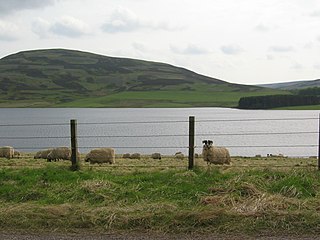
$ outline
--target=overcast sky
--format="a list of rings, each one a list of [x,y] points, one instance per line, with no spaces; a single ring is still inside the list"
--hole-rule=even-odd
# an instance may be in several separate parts
[[[198,73],[235,83],[251,84],[320,79],[320,0],[156,0],[0,0],[0,57],[25,50],[55,48],[75,49],[104,55],[134,58],[163,62],[187,68]]]

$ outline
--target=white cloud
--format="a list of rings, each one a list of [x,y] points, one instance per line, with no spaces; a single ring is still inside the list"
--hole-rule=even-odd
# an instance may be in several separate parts
[[[318,11],[314,11],[309,14],[309,16],[314,17],[320,17],[320,10],[316,10]]]
[[[314,67],[314,69],[319,70],[320,70],[320,64],[315,64]]]
[[[134,42],[133,44],[132,42],[132,47],[136,50],[141,51],[139,52],[143,52],[147,51],[147,49],[145,45],[141,43]]]
[[[303,65],[299,63],[295,62],[297,63],[292,64],[291,68],[296,70],[300,70],[303,69]]]
[[[256,25],[254,29],[259,32],[267,32],[271,29],[266,25],[261,23],[257,25]]]
[[[272,46],[268,49],[271,51],[276,52],[284,52],[282,53],[287,52],[293,52],[294,50],[295,49],[291,46]]]
[[[133,12],[128,9],[120,7],[113,11],[109,18],[101,27],[101,28],[104,32],[111,33],[130,32],[137,31],[142,29],[161,30],[170,31],[174,31],[183,29],[182,27],[178,27],[172,26],[169,24],[165,22],[156,22],[156,23],[146,20],[141,19]]]
[[[51,23],[43,19],[39,18],[35,21],[33,22],[32,27],[32,31],[36,34],[41,38],[46,38],[52,36],[53,34],[55,35],[73,38],[81,37],[90,33],[88,25],[80,20],[69,16],[66,16],[53,23]]]
[[[28,9],[33,9],[40,8],[52,5],[57,1],[55,0],[0,0],[0,13],[4,14],[8,14],[12,12]]]
[[[231,55],[236,55],[244,51],[243,50],[243,49],[238,46],[234,45],[223,45],[225,46],[221,46],[220,49],[224,54]]]
[[[50,31],[57,35],[59,35],[69,37],[78,37],[89,34],[89,26],[80,20],[69,16],[65,16],[60,19],[60,20],[56,22],[50,27]]]
[[[32,31],[36,34],[41,38],[45,38],[49,37],[49,35],[50,23],[47,21],[41,18],[37,18],[32,24]]]
[[[193,44],[189,44],[187,47],[183,48],[172,46],[170,46],[171,51],[178,54],[189,55],[199,55],[208,54],[211,52],[205,49],[206,48],[200,47],[198,46]]]
[[[0,41],[10,41],[17,40],[18,38],[19,29],[18,26],[12,23],[3,21],[0,20]]]

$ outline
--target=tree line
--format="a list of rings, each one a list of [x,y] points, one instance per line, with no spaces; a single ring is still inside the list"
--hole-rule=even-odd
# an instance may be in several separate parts
[[[238,108],[243,109],[268,109],[280,107],[297,106],[311,105],[315,105],[320,104],[320,87],[312,87],[314,88],[309,88],[297,90],[292,94],[282,95],[271,95],[261,96],[243,97],[239,99]]]

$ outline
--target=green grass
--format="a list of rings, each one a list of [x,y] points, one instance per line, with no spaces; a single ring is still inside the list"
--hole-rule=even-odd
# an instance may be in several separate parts
[[[232,158],[232,167],[216,166],[207,167],[201,159],[197,159],[197,166],[194,171],[186,170],[187,162],[168,157],[156,162],[145,156],[142,160],[132,160],[118,159],[115,166],[105,165],[93,167],[83,163],[82,170],[77,172],[70,172],[68,162],[47,163],[43,160],[36,160],[29,158],[14,160],[0,159],[0,228],[4,230],[61,231],[88,231],[92,232],[135,231],[152,231],[166,233],[190,233],[259,234],[267,233],[296,234],[307,234],[319,231],[320,217],[319,207],[320,199],[320,174],[315,168],[316,159],[248,158]],[[274,165],[283,165],[275,169]]]
[[[289,107],[277,108],[273,110],[320,110],[320,105],[310,105],[306,106],[297,106]]]
[[[55,105],[58,107],[193,107],[197,106],[216,107],[236,107],[240,98],[243,96],[252,96],[261,95],[261,92],[243,92],[203,91],[175,91],[170,91],[127,92],[117,93],[102,97],[96,97],[81,99],[66,103]],[[270,92],[263,92],[263,94],[277,94],[275,90]]]

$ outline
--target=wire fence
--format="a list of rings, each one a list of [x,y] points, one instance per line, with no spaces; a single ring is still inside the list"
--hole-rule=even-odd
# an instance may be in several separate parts
[[[304,158],[318,156],[319,141],[318,118],[312,117],[298,118],[271,118],[205,119],[196,120],[195,129],[195,144],[193,148],[200,155],[202,148],[202,140],[211,139],[218,145],[228,148],[233,156],[264,156],[286,156]],[[173,155],[177,152],[183,152],[187,159],[187,153],[190,149],[188,142],[190,135],[188,128],[189,120],[165,120],[163,121],[132,121],[84,122],[78,123],[79,133],[77,137],[79,151],[84,154],[95,148],[108,147],[114,148],[118,154],[116,158],[122,158],[121,154],[139,152],[143,155],[149,155],[154,152],[160,152],[164,155]],[[0,146],[12,146],[19,151],[29,153],[61,146],[70,146],[70,123],[30,123],[26,124],[0,124]],[[262,130],[258,128],[262,126]]]

